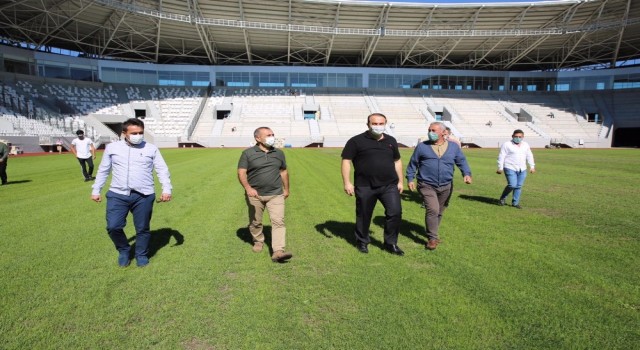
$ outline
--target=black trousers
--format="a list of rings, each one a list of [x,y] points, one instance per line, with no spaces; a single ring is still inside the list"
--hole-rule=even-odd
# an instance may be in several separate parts
[[[6,171],[8,158],[1,163],[0,164],[0,179],[2,184],[6,184],[7,182],[7,175]]]
[[[81,166],[82,172],[85,179],[91,179],[93,173],[94,167],[93,159],[94,158],[90,157],[86,159],[77,158]],[[87,168],[87,164],[88,166],[88,171]]]
[[[355,235],[358,243],[370,243],[369,229],[374,209],[378,200],[381,202],[385,209],[384,239],[384,243],[396,245],[398,237],[402,214],[400,195],[396,184],[392,184],[387,186],[375,187],[375,188],[358,186],[355,188],[356,206],[356,222]]]

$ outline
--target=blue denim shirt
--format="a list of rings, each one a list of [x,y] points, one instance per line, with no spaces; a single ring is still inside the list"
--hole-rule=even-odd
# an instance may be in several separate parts
[[[463,153],[458,145],[449,141],[447,149],[440,159],[432,148],[430,140],[417,145],[412,155],[406,170],[406,178],[410,183],[416,176],[416,169],[418,182],[423,182],[436,187],[445,186],[453,181],[454,164],[458,166],[464,176],[471,176],[471,170]]]
[[[155,193],[153,173],[154,168],[162,187],[162,193],[171,194],[172,187],[170,180],[170,174],[167,166],[157,147],[144,141],[138,145],[129,145],[124,139],[107,145],[97,172],[96,179],[92,187],[93,188],[92,195],[99,195],[102,188],[106,182],[108,175],[112,170],[112,178],[109,190],[116,193],[126,195],[130,195],[131,191],[136,191],[145,195],[149,195]]]

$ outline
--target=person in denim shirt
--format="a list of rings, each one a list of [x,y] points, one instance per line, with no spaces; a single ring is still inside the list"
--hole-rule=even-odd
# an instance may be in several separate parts
[[[429,140],[417,145],[409,162],[406,172],[406,176],[410,191],[418,190],[423,198],[423,203],[426,208],[425,219],[426,233],[428,240],[426,248],[434,251],[440,242],[439,235],[439,228],[446,205],[452,189],[454,165],[458,167],[464,177],[464,182],[468,184],[472,183],[471,171],[466,159],[458,144],[446,141],[446,126],[440,122],[434,122],[429,127]],[[417,186],[413,179],[417,177]]]

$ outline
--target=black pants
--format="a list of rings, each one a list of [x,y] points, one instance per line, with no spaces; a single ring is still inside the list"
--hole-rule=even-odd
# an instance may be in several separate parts
[[[81,166],[82,172],[85,179],[91,179],[93,174],[94,166],[93,159],[94,158],[90,157],[86,159],[77,158]],[[88,172],[87,169],[87,164],[88,166]]]
[[[0,164],[0,179],[2,184],[6,184],[7,182],[7,175],[6,171],[8,158],[1,163]]]
[[[392,184],[387,186],[375,187],[375,188],[358,186],[355,188],[356,204],[356,222],[355,235],[358,243],[370,243],[369,229],[374,209],[379,199],[385,209],[384,239],[384,243],[396,245],[397,243],[402,213],[400,194],[396,184]]]

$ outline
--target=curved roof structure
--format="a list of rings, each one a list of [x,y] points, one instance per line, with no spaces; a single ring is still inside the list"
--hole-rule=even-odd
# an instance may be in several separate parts
[[[445,68],[492,70],[556,70],[591,65],[613,67],[617,61],[640,58],[640,2],[629,0],[567,0],[501,3],[453,4],[382,2],[366,1],[284,0],[12,0],[0,4],[0,38],[9,43],[27,44],[36,49],[54,47],[80,52],[87,57],[119,59],[144,62],[234,65],[278,65]]]

